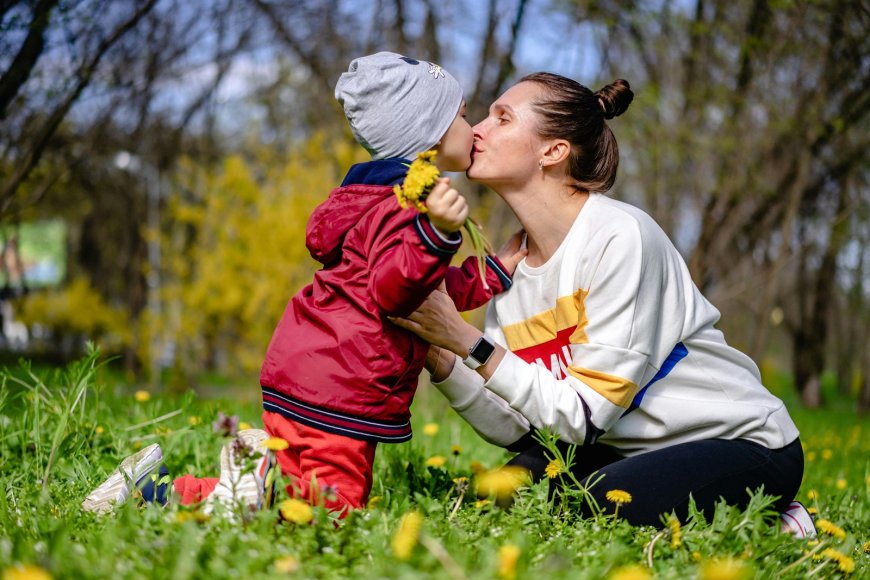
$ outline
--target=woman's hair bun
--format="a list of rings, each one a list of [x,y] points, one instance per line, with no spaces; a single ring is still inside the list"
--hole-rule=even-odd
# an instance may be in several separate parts
[[[604,115],[605,119],[611,119],[624,113],[633,99],[634,95],[627,80],[622,79],[618,79],[594,93],[598,99]]]

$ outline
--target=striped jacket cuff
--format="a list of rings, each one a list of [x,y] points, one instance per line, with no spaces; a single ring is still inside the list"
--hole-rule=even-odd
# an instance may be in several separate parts
[[[502,291],[508,290],[512,285],[512,279],[499,259],[495,256],[487,255],[485,261],[488,268],[496,275],[502,286]]]
[[[417,214],[414,223],[417,232],[425,247],[434,254],[446,256],[455,254],[461,245],[462,241],[462,235],[458,232],[454,232],[446,237],[433,226],[428,217],[423,214]]]

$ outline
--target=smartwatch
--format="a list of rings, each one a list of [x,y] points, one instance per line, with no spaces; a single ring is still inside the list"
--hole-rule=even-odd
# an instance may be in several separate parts
[[[495,351],[495,344],[486,335],[482,335],[469,350],[469,355],[462,361],[466,366],[472,369],[476,369],[486,364],[489,360]]]

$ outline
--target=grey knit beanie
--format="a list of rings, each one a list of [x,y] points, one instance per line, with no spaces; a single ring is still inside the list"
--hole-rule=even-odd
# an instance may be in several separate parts
[[[375,54],[355,59],[350,64],[348,72],[342,74],[336,86],[335,97],[341,103],[355,138],[376,160],[397,157],[413,159],[416,154],[433,148],[444,135],[456,116],[462,101],[462,90],[456,79],[439,66],[426,61],[420,61],[390,52],[380,52]]]

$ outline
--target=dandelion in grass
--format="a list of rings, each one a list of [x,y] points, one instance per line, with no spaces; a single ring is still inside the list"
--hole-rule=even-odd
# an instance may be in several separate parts
[[[138,402],[142,403],[150,400],[151,396],[150,392],[143,390],[137,390],[134,394],[134,399]]]
[[[95,433],[99,435],[104,433],[104,428],[101,426],[97,426],[95,429]]]
[[[382,500],[382,496],[371,496],[367,503],[367,507],[368,509],[372,509],[376,507]]]
[[[863,548],[862,548],[864,553],[870,554],[870,541],[868,541],[863,544]]]
[[[488,507],[491,503],[492,502],[488,499],[482,499],[474,502],[474,507],[477,509],[482,509]]]
[[[313,518],[313,510],[309,504],[297,499],[289,499],[281,502],[279,509],[280,514],[282,518],[288,521],[298,525],[309,523]]]
[[[414,547],[418,544],[423,522],[423,516],[418,512],[412,511],[405,514],[400,521],[391,544],[393,553],[398,559],[403,560],[409,559],[413,551]]]
[[[201,418],[197,416],[189,416],[187,419],[188,424],[191,426],[196,426],[201,424]]]
[[[50,573],[41,567],[34,565],[19,565],[4,570],[2,576],[3,580],[51,580],[52,577]]]
[[[240,430],[247,430],[252,429],[252,425],[249,423],[243,421],[239,423],[238,428]]]
[[[838,490],[843,490],[847,488],[847,482],[844,478],[839,478],[836,483],[836,486]]]
[[[815,507],[808,507],[807,510],[809,514],[814,516],[818,514],[818,509]]]
[[[518,488],[528,483],[528,471],[522,468],[514,466],[506,466],[499,469],[483,472],[476,476],[477,492],[479,497],[488,497],[493,496],[498,500],[504,501],[510,498]]]
[[[836,562],[839,570],[846,574],[851,574],[855,568],[855,563],[852,558],[833,548],[828,548],[822,551],[822,556],[827,558]]]
[[[670,544],[672,549],[676,549],[682,544],[681,537],[681,525],[679,519],[672,515],[668,519],[668,527],[670,532],[671,538],[671,542]]]
[[[286,574],[290,574],[298,571],[300,564],[298,559],[290,554],[276,559],[273,563],[273,566],[276,572]]]
[[[608,578],[608,580],[648,580],[652,578],[652,575],[648,569],[636,564],[635,564],[618,567]]]
[[[442,456],[432,456],[426,460],[425,464],[427,467],[440,468],[444,466],[446,462],[446,458]]]
[[[614,512],[614,519],[618,518],[619,509],[622,505],[630,503],[632,501],[632,497],[630,493],[626,491],[617,489],[613,489],[608,491],[605,495],[606,499],[616,505]]]
[[[416,159],[410,164],[409,169],[403,183],[395,185],[393,190],[401,207],[406,209],[412,207],[422,213],[426,213],[428,209],[425,204],[426,198],[431,190],[437,183],[441,173],[433,163],[438,153],[434,150],[418,153]],[[470,216],[463,225],[471,242],[474,252],[477,257],[479,271],[484,287],[488,287],[485,274],[485,259],[487,254],[493,252],[480,227]]]
[[[289,447],[289,443],[285,440],[281,438],[277,437],[269,437],[261,444],[267,449],[273,451],[280,451],[285,450]]]
[[[698,562],[700,561],[702,557],[700,552],[696,551],[693,551],[691,555],[693,560],[693,561]]]
[[[559,459],[554,459],[548,463],[545,469],[545,474],[549,479],[553,479],[560,475],[563,471],[563,465]]]
[[[830,521],[825,519],[820,519],[815,522],[816,528],[822,533],[840,540],[845,539],[846,535],[845,531],[842,528]]]
[[[518,546],[511,544],[507,544],[500,547],[498,554],[498,568],[497,573],[499,577],[508,580],[514,580],[516,577],[516,571],[517,563],[521,554],[521,550]]]
[[[822,459],[826,461],[831,459],[833,455],[833,454],[832,450],[828,449],[824,449],[821,454]]]
[[[817,491],[813,489],[807,491],[807,498],[811,500],[817,499],[819,497]]]
[[[815,451],[811,451],[805,454],[806,461],[811,462],[815,461],[816,457],[816,453]]]
[[[451,446],[451,453],[455,456],[459,456],[462,452],[462,447],[457,444],[455,444]]]
[[[424,425],[423,430],[424,435],[432,437],[438,434],[440,428],[438,424],[433,422],[431,422]]]
[[[701,567],[699,574],[699,580],[742,580],[751,577],[751,569],[745,563],[735,559],[729,558],[720,558],[704,563]]]
[[[482,463],[476,460],[471,461],[469,466],[472,472],[476,475],[486,470],[486,469]]]

